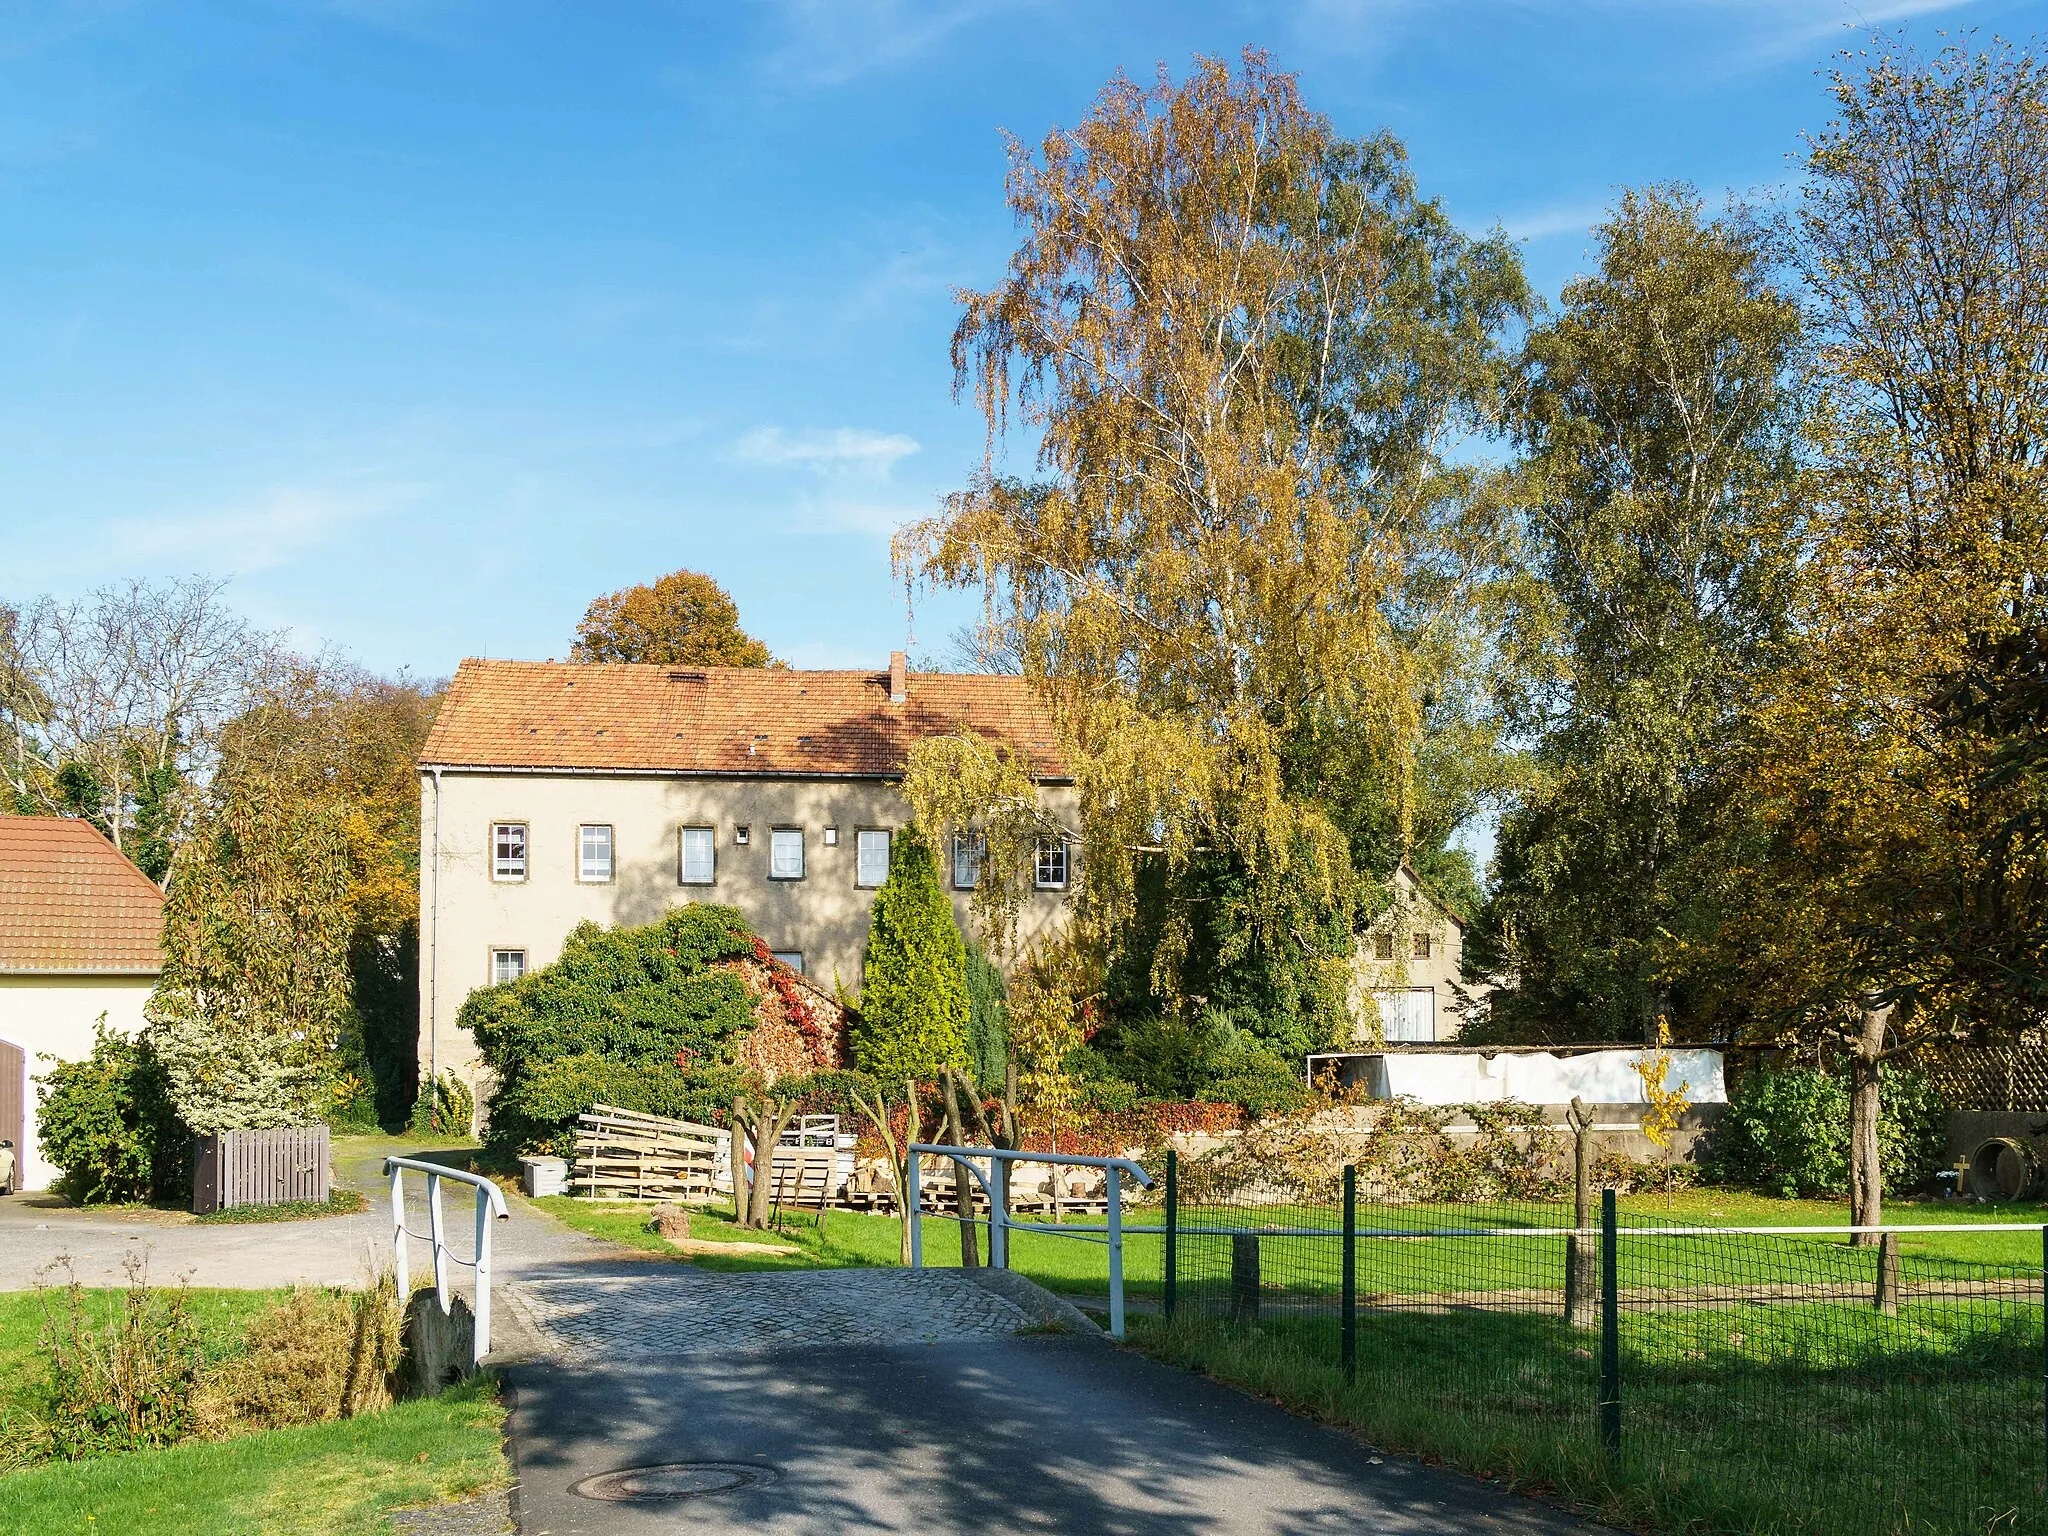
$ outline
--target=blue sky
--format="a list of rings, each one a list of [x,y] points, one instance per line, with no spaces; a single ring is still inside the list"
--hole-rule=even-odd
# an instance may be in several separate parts
[[[591,596],[684,565],[711,571],[735,593],[747,626],[797,665],[876,665],[907,637],[905,597],[888,570],[888,532],[962,482],[982,452],[980,420],[951,397],[947,351],[955,285],[991,285],[1011,248],[1000,128],[1030,140],[1080,117],[1107,77],[1259,43],[1302,76],[1307,99],[1352,135],[1389,125],[1409,143],[1419,183],[1468,228],[1506,227],[1548,295],[1584,262],[1588,227],[1621,184],[1685,177],[1714,197],[1785,182],[1802,132],[1826,116],[1820,71],[1862,24],[2031,35],[2042,4],[1873,0],[1322,0],[1297,5],[843,0],[541,6],[508,0],[43,4],[0,6],[0,598],[77,592],[112,578],[217,573],[252,618],[385,669],[444,675],[462,655],[558,657]],[[972,604],[921,598],[918,645],[935,650]]]

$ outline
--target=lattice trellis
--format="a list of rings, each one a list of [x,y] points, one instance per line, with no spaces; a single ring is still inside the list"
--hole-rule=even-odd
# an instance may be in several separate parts
[[[1961,1047],[1930,1055],[1920,1065],[1952,1109],[1984,1110],[2048,1111],[2048,1046]]]

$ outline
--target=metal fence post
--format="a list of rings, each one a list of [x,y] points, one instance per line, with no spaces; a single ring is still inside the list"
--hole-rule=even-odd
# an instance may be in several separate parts
[[[433,1249],[433,1271],[439,1309],[444,1316],[450,1314],[451,1304],[450,1278],[447,1269],[445,1231],[439,1174],[429,1174],[428,1181],[429,1222]]]
[[[1357,1231],[1356,1172],[1355,1165],[1346,1165],[1343,1170],[1343,1212],[1340,1351],[1342,1367],[1347,1381],[1356,1379],[1357,1307],[1356,1283]]]
[[[402,1308],[410,1296],[410,1278],[405,1221],[403,1181],[403,1169],[392,1165],[389,1169],[393,1218],[393,1239],[397,1290],[400,1304]]]
[[[1177,1302],[1178,1215],[1178,1154],[1170,1148],[1166,1155],[1165,1182],[1165,1219],[1162,1311],[1165,1319],[1170,1321],[1175,1317]],[[2044,1228],[2044,1237],[2048,1237],[2048,1228]]]
[[[1123,1269],[1124,1240],[1122,1230],[1121,1193],[1121,1170],[1113,1166],[1107,1169],[1107,1191],[1108,1197],[1107,1232],[1111,1287],[1110,1302],[1110,1334],[1120,1340],[1125,1336]]]
[[[910,1235],[911,1269],[921,1269],[923,1265],[920,1174],[921,1156],[914,1151],[907,1153],[905,1199]]]
[[[1615,1191],[1610,1187],[1602,1190],[1601,1309],[1601,1348],[1599,1424],[1603,1449],[1610,1457],[1619,1455],[1621,1440],[1621,1391],[1619,1362],[1617,1220]]]
[[[492,1211],[486,1191],[478,1187],[475,1198],[475,1262],[476,1278],[473,1338],[473,1364],[481,1366],[490,1348],[492,1320],[490,1291],[492,1275]]]

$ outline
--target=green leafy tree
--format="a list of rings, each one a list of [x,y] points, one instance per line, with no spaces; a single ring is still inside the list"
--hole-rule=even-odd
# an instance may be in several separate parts
[[[755,938],[736,909],[690,903],[643,927],[602,929],[586,921],[570,933],[556,961],[517,980],[472,992],[458,1016],[458,1025],[471,1031],[497,1085],[490,1121],[490,1144],[509,1153],[546,1145],[560,1151],[562,1139],[594,1102],[703,1121],[725,1110],[745,1085],[733,1062],[736,1043],[755,1023],[755,1002],[739,969],[718,963],[755,956]]]
[[[1516,429],[1525,446],[1523,534],[1532,572],[1508,632],[1511,718],[1535,743],[1536,778],[1512,802],[1498,835],[1495,897],[1467,953],[1499,983],[1486,1033],[1508,1039],[1654,1039],[1660,1014],[1685,1029],[1685,946],[1713,932],[1745,827],[1726,810],[1741,751],[1747,691],[1790,647],[1789,607],[1799,559],[1800,310],[1774,280],[1764,231],[1739,215],[1709,219],[1686,187],[1630,190],[1598,232],[1600,270],[1565,287],[1561,312],[1529,335]]]
[[[687,666],[764,667],[774,664],[767,646],[744,632],[732,597],[711,576],[680,569],[653,582],[625,588],[593,601],[578,627],[571,655],[577,661],[655,663]]]
[[[272,776],[245,768],[216,778],[199,826],[174,859],[165,905],[163,976],[146,1006],[150,1047],[166,1068],[172,1101],[184,1122],[196,1132],[310,1125],[320,1119],[348,1005],[347,835],[342,816],[329,801],[301,799]]]
[[[184,1148],[188,1135],[171,1108],[164,1069],[147,1042],[107,1030],[103,1014],[95,1029],[95,1046],[86,1060],[57,1063],[37,1078],[39,1143],[44,1158],[63,1171],[57,1188],[68,1198],[81,1204],[130,1202],[178,1195],[185,1169]]]
[[[942,1067],[967,1065],[970,1006],[966,949],[951,904],[940,882],[932,848],[922,833],[913,826],[897,836],[887,880],[875,896],[864,960],[860,1018],[853,1043],[859,1068],[882,1083],[934,1079]]]

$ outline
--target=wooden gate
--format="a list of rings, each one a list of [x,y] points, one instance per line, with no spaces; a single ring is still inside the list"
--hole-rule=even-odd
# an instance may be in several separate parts
[[[325,1125],[305,1128],[231,1131],[207,1135],[195,1139],[193,1211],[203,1213],[245,1205],[272,1205],[297,1201],[325,1202],[330,1196],[329,1131]]]
[[[0,1140],[12,1142],[14,1155],[11,1174],[6,1181],[0,1183],[0,1193],[10,1193],[22,1187],[23,1169],[27,1152],[26,1135],[26,1052],[21,1046],[0,1040]]]

